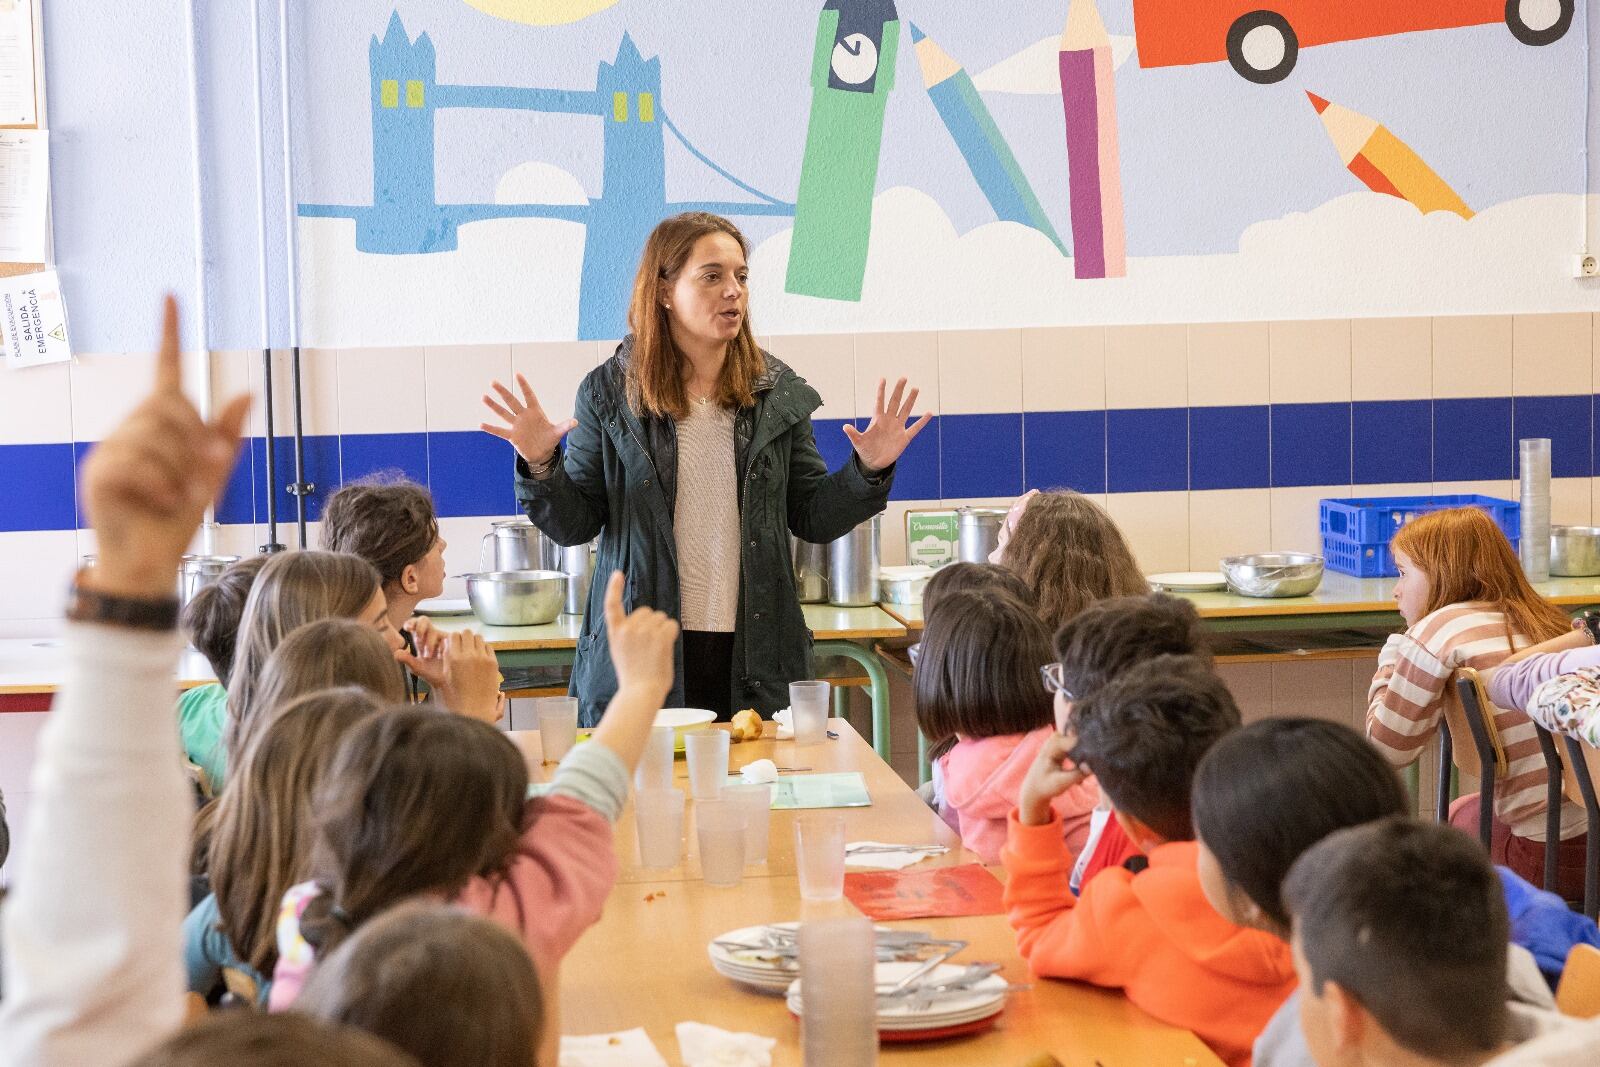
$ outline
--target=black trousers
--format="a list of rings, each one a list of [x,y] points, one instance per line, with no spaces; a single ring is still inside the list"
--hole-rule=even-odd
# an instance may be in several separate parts
[[[716,713],[719,721],[729,721],[736,709],[732,708],[732,657],[735,634],[731,632],[686,631],[682,635],[684,674],[684,702],[687,707],[709,710]]]

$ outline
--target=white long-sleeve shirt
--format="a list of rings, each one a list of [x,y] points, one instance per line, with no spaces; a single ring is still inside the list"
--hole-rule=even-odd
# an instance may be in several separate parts
[[[184,975],[178,949],[186,906],[188,834],[193,809],[173,727],[174,675],[181,645],[178,633],[150,633],[105,626],[70,624],[65,629],[66,675],[40,739],[32,780],[33,798],[22,833],[28,839],[1,919],[5,998],[0,1005],[0,1067],[118,1067],[140,1056],[178,1028],[183,1016]]]

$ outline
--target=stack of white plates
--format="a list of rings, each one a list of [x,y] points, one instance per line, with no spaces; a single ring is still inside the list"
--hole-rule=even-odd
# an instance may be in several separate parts
[[[732,948],[730,944],[762,945],[769,927],[793,931],[798,928],[799,923],[781,923],[745,927],[722,934],[707,946],[713,968],[719,973],[739,983],[767,993],[783,993],[798,975],[798,957],[794,954],[760,948]]]
[[[943,996],[920,1008],[913,997],[879,998],[877,1028],[881,1039],[887,1041],[917,1041],[974,1032],[990,1027],[1004,1010],[1008,987],[1006,980],[998,975],[989,975],[959,993]],[[875,980],[880,993],[892,988],[920,965],[914,962],[883,962],[876,965]],[[946,963],[917,980],[917,984],[947,982],[961,975],[966,967]],[[804,1014],[801,984],[797,979],[787,989],[787,1007],[797,1017]]]

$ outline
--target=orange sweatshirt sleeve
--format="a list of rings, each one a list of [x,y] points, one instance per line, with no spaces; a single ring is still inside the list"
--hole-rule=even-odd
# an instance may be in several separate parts
[[[1059,815],[1040,827],[1021,825],[1015,810],[1009,815],[1007,842],[1001,859],[1008,876],[1004,896],[1009,922],[1016,933],[1018,950],[1036,975],[1078,979],[1109,987],[1123,987],[1128,979],[1126,944],[1113,951],[1109,946],[1118,944],[1114,928],[1105,925],[1132,906],[1128,871],[1105,870],[1085,887],[1081,897],[1073,897],[1068,881],[1075,858],[1064,842]]]

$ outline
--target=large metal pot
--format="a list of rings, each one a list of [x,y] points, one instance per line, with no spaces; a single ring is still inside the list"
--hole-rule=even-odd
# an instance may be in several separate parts
[[[212,555],[186,554],[181,557],[178,573],[178,594],[180,605],[186,606],[201,589],[215,582],[229,566],[241,559],[236,555]]]
[[[492,523],[490,532],[484,536],[480,545],[480,571],[561,570],[561,546],[542,532],[526,516]]]
[[[464,576],[468,600],[475,615],[489,625],[509,626],[543,625],[554,621],[561,612],[566,600],[569,575],[557,570],[515,570],[472,573]]]
[[[798,598],[801,603],[826,603],[829,597],[829,546],[825,544],[815,544],[792,537],[793,567]]]
[[[836,606],[869,606],[877,603],[879,579],[881,518],[879,514],[833,542],[829,547],[829,603]]]
[[[1007,513],[1007,509],[979,507],[963,507],[959,509],[958,558],[961,562],[977,563],[987,563],[990,555],[998,546],[1000,530]]]
[[[1578,526],[1551,526],[1549,569],[1552,576],[1600,576],[1600,527]]]
[[[562,548],[560,569],[569,577],[564,606],[564,614],[575,615],[584,614],[595,567],[595,556],[598,546],[593,542]]]

